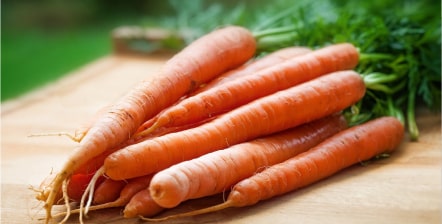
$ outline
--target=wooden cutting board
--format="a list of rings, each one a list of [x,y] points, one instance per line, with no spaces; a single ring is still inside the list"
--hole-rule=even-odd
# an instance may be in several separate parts
[[[418,124],[421,130],[421,136],[419,142],[411,142],[406,139],[397,151],[389,158],[372,163],[367,166],[356,165],[327,179],[308,187],[258,204],[249,208],[230,209],[206,215],[185,219],[171,221],[170,223],[274,223],[414,223],[441,223],[441,114],[433,114],[425,110],[418,110]],[[97,60],[77,70],[61,79],[25,96],[2,104],[1,175],[1,223],[43,223],[40,218],[44,217],[43,204],[34,199],[35,194],[29,187],[36,186],[52,171],[59,168],[76,143],[65,137],[28,137],[31,133],[64,132],[74,133],[76,128],[93,116],[96,111],[117,99],[129,89],[145,77],[156,73],[165,61],[166,57],[133,57],[112,55]],[[126,220],[121,218],[121,208],[92,213],[85,223],[140,223],[137,219]],[[165,213],[173,213],[190,210],[221,202],[224,195],[218,195],[213,197],[190,201]],[[68,223],[78,223],[77,217],[73,216]]]

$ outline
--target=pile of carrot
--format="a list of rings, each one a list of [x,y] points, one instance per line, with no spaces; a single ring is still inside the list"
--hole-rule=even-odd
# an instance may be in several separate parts
[[[87,128],[83,129],[76,139],[80,142],[61,169],[43,182],[38,190],[37,199],[43,201],[46,212],[46,224],[55,218],[64,223],[72,214],[78,213],[81,223],[90,211],[121,206],[123,216],[129,218],[142,216],[144,220],[156,221],[210,212],[229,207],[239,207],[252,205],[260,201],[286,193],[320,180],[356,163],[370,159],[381,153],[389,153],[399,146],[404,134],[403,124],[394,117],[383,117],[355,126],[350,127],[342,112],[362,99],[366,89],[362,76],[353,70],[359,62],[359,53],[356,47],[348,43],[335,44],[318,49],[291,47],[279,50],[259,58],[255,57],[257,44],[254,35],[244,27],[228,26],[216,30],[198,39],[169,60],[158,74],[147,78],[113,105],[100,112]],[[223,192],[230,192],[227,200],[223,204],[204,209],[162,218],[154,218],[161,212],[175,207],[186,200],[213,195]],[[52,215],[53,205],[66,205],[66,212]]]

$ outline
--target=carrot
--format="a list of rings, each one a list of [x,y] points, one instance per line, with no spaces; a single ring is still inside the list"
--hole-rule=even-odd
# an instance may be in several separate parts
[[[358,64],[359,56],[357,49],[353,45],[346,43],[329,46],[301,56],[292,58],[283,62],[257,72],[256,74],[243,77],[212,88],[192,97],[187,98],[178,104],[163,111],[155,120],[151,127],[142,132],[137,134],[137,136],[144,136],[154,131],[160,127],[169,126],[179,126],[199,121],[232,109],[256,99],[303,82],[310,80],[322,75],[332,72],[354,68]]]
[[[144,216],[149,217],[153,216],[157,214],[165,209],[157,204],[152,198],[150,192],[148,188],[147,188],[140,191],[132,197],[128,204],[126,205],[124,210],[123,213],[125,218],[131,218],[139,216]]]
[[[73,173],[73,175],[78,174],[82,174],[93,173],[100,168],[103,164],[106,157],[116,151],[122,147],[114,147],[114,148],[106,150],[102,153],[92,158],[90,158],[88,162],[76,169]]]
[[[157,173],[153,178],[151,182],[150,189],[153,199],[162,207],[171,208],[188,199],[198,198],[216,194],[224,191],[239,181],[252,175],[271,165],[281,162],[314,146],[337,132],[346,128],[347,124],[343,116],[339,114],[335,114],[280,133],[235,145],[223,150],[219,150],[202,156],[195,159],[179,163],[164,170]]]
[[[312,51],[308,48],[295,46],[296,47],[289,47],[278,50],[253,61],[249,63],[243,65],[237,68],[238,69],[231,70],[217,77],[213,80],[206,84],[204,84],[189,95],[189,96],[193,96],[212,88],[223,84],[241,77],[249,75],[253,75],[254,73],[271,66],[277,64],[281,63],[292,58],[303,55]]]
[[[183,99],[194,96],[212,88],[219,86],[225,83],[239,78],[245,76],[249,75],[253,75],[260,70],[264,69],[271,66],[301,55],[303,55],[312,51],[308,48],[302,47],[288,47],[276,51],[267,55],[262,58],[249,63],[245,64],[241,66],[236,69],[231,70],[219,76],[207,84],[204,84],[186,97],[182,98]],[[160,114],[146,122],[141,125],[137,132],[133,137],[136,138],[147,135],[147,132],[142,132],[152,126],[161,114]],[[157,135],[148,135],[151,136],[157,136],[172,132],[174,131],[187,129],[191,124],[189,125],[180,125],[180,127],[173,127],[158,131]],[[207,119],[202,122],[205,122],[209,119]],[[199,126],[199,123],[194,124]]]
[[[77,168],[87,163],[89,159],[99,155],[106,150],[117,146],[131,137],[140,125],[166,107],[172,104],[185,94],[201,84],[205,83],[220,74],[244,63],[252,57],[256,49],[256,42],[251,32],[244,28],[233,26],[229,26],[215,31],[204,36],[195,41],[173,57],[165,64],[159,74],[142,82],[112,106],[97,119],[81,140],[79,145],[70,156],[49,188],[49,194],[42,197],[45,201],[46,217],[46,223],[50,220],[52,206],[61,186]]]
[[[177,126],[157,127],[154,131],[150,131],[150,129],[149,129],[154,122],[155,124],[155,118],[152,119],[144,123],[137,133],[135,133],[132,139],[131,139],[127,141],[131,144],[135,144],[134,143],[160,136],[174,132],[177,132],[196,127],[200,125],[208,122],[216,118],[218,116],[212,116],[196,122],[193,122],[188,124]]]
[[[115,180],[125,179],[145,175],[159,171],[179,162],[191,159],[213,151],[262,136],[277,132],[315,120],[340,111],[350,106],[362,98],[365,92],[365,85],[360,75],[353,71],[342,71],[323,76],[310,81],[259,99],[222,115],[210,122],[194,128],[158,137],[128,146],[108,156],[103,164],[106,175]]]
[[[126,184],[121,191],[119,197],[114,201],[96,205],[88,207],[88,211],[98,210],[102,209],[125,206],[136,193],[148,187],[152,177],[152,175],[147,175],[149,176],[144,176],[135,178],[128,180]],[[66,221],[70,214],[77,214],[84,211],[83,207],[82,209],[75,209],[71,211],[58,213],[53,217],[60,217],[65,216]]]
[[[93,198],[93,203],[96,204],[102,204],[114,201],[119,197],[120,192],[125,186],[126,185],[126,181],[117,181],[107,178],[103,181],[103,182],[98,185],[95,191]]]
[[[145,137],[147,138],[142,138],[135,140],[137,141],[131,140],[129,140],[123,143],[116,147],[111,148],[106,150],[100,154],[92,158],[86,163],[75,170],[73,174],[88,174],[93,173],[103,166],[103,165],[105,158],[114,152],[118,150],[131,144],[132,144],[146,140],[149,138]]]
[[[144,220],[157,221],[188,216],[192,216],[216,211],[230,207],[241,207],[254,205],[260,201],[284,194],[308,185],[330,176],[339,171],[352,165],[369,159],[382,153],[390,153],[399,146],[403,138],[404,132],[404,128],[401,122],[397,119],[393,117],[382,117],[340,132],[311,149],[281,163],[274,165],[259,173],[238,183],[234,186],[227,199],[224,203],[203,209],[156,219],[146,219]]]

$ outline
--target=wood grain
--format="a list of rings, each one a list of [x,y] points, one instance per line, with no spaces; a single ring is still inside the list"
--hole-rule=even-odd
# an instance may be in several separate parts
[[[409,142],[407,138],[398,150],[389,158],[372,163],[367,166],[356,165],[327,179],[305,188],[258,204],[249,208],[231,209],[191,218],[171,221],[168,223],[294,223],[441,223],[441,114],[433,114],[425,110],[419,110],[417,121],[422,133],[419,142]],[[112,102],[145,77],[157,73],[166,58],[150,57],[141,58],[122,56],[109,56],[97,60],[69,74],[62,79],[27,95],[2,104],[1,155],[1,223],[42,223],[41,219],[44,214],[41,203],[36,201],[30,186],[37,186],[53,170],[57,170],[65,160],[70,151],[76,143],[67,138],[54,136],[40,137],[27,137],[31,134],[64,131],[74,134],[76,128],[93,116],[96,111]],[[86,223],[140,223],[137,219],[125,220],[120,217],[120,208],[91,213]],[[222,202],[223,194],[212,197],[185,202],[177,208],[164,213],[164,215],[198,208]],[[78,223],[77,217],[73,216],[68,223]]]

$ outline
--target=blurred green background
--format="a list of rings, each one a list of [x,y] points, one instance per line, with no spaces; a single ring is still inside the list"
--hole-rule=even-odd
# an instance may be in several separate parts
[[[352,15],[362,15],[364,11],[369,14],[393,14],[402,19],[402,15],[411,15],[415,20],[425,22],[430,20],[440,19],[440,1],[432,0],[383,0],[361,1],[329,0],[314,1],[306,0],[271,0],[168,0],[163,1],[151,0],[85,0],[81,1],[63,0],[22,0],[18,1],[8,0],[3,0],[1,7],[1,20],[2,24],[1,41],[1,102],[12,99],[41,86],[112,52],[112,44],[111,31],[117,27],[129,25],[166,27],[173,29],[182,29],[191,28],[194,38],[222,24],[232,24],[243,25],[249,28],[254,28],[267,23],[270,15],[275,15],[287,8],[295,6],[301,9],[299,15],[307,22],[312,18],[322,17],[331,20],[341,17],[346,18],[339,13],[351,10]],[[298,22],[289,20],[295,16],[287,16],[288,23],[294,24]],[[344,8],[340,12],[332,11],[333,7]],[[440,37],[440,29],[435,31]],[[308,4],[315,6],[307,8]],[[321,24],[320,18],[317,22]]]
[[[1,10],[2,33],[1,38],[1,102],[11,99],[47,83],[96,59],[112,52],[111,39],[111,32],[114,28],[125,25],[137,25],[149,23],[156,19],[160,20],[165,17],[174,15],[175,11],[170,1],[136,0],[121,1],[117,0],[86,0],[82,1],[60,0],[22,0],[18,1],[3,0]],[[204,1],[204,4],[209,5],[215,2],[221,2],[226,5],[233,4],[237,1]],[[200,4],[200,0],[193,3]]]

